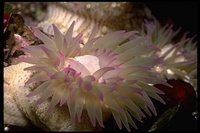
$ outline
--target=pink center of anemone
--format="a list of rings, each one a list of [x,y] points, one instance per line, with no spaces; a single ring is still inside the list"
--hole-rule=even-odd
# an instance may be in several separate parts
[[[100,69],[99,60],[98,58],[92,55],[86,55],[82,56],[78,56],[73,59],[75,60],[69,63],[67,61],[65,66],[71,65],[70,66],[73,68],[78,72],[81,72],[81,76],[84,77],[90,75],[91,75],[99,69]]]

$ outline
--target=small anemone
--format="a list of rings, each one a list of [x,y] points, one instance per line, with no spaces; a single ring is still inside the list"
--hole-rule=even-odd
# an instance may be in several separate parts
[[[159,72],[164,78],[169,79],[180,79],[189,83],[196,89],[197,87],[197,41],[194,41],[195,35],[191,38],[187,38],[187,33],[185,33],[182,37],[177,43],[173,43],[173,39],[179,32],[181,28],[175,31],[172,29],[174,25],[166,25],[162,28],[156,20],[152,22],[145,21],[143,24],[143,27],[140,33],[142,37],[143,36],[147,36],[150,38],[145,41],[148,43],[152,43],[156,45],[157,47],[161,49],[162,50],[156,53],[149,53],[148,56],[155,54],[157,57],[163,59],[163,64],[154,66],[155,71]]]

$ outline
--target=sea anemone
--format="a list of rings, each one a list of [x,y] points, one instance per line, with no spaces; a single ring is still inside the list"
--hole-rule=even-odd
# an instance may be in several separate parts
[[[108,33],[111,29],[107,26],[109,22],[114,22],[112,21],[107,21],[116,18],[117,17],[122,13],[122,9],[118,7],[112,7],[112,6],[114,2],[57,2],[55,3],[50,3],[48,4],[47,13],[45,20],[39,23],[38,26],[42,28],[43,32],[53,35],[54,31],[52,25],[53,24],[57,26],[61,32],[61,33],[65,33],[69,27],[73,20],[76,21],[76,26],[75,24],[73,35],[75,35],[75,33],[84,33],[83,35],[83,39],[88,38],[90,34],[90,32],[96,23],[99,27],[98,33],[96,34],[100,35],[103,33]],[[124,7],[124,2],[120,2],[117,4],[121,6],[123,5]]]
[[[34,65],[23,69],[27,70],[35,72],[30,79],[26,82],[26,85],[30,85],[33,83],[40,83],[40,85],[29,94],[27,96],[29,97],[41,94],[40,98],[38,99],[37,103],[40,104],[47,100],[50,100],[50,105],[47,110],[50,114],[56,105],[68,107],[72,122],[74,125],[76,121],[80,122],[82,111],[86,110],[93,126],[96,126],[96,121],[102,127],[104,127],[102,115],[104,108],[109,109],[115,120],[119,128],[122,129],[121,121],[129,132],[130,131],[129,122],[134,128],[138,129],[132,118],[133,117],[142,122],[141,118],[148,114],[149,116],[156,115],[156,110],[151,100],[152,97],[164,104],[166,104],[158,94],[165,94],[155,87],[153,85],[158,83],[168,85],[164,79],[162,79],[158,73],[153,71],[152,68],[157,64],[163,63],[160,59],[154,56],[142,56],[150,52],[156,53],[161,50],[155,46],[145,42],[150,38],[138,36],[138,31],[131,31],[127,32],[123,31],[118,31],[110,33],[102,37],[96,37],[95,35],[98,30],[97,26],[94,27],[87,42],[84,44],[80,44],[82,35],[81,33],[74,37],[72,36],[75,23],[74,20],[64,36],[55,25],[53,25],[54,37],[50,38],[36,28],[34,30],[35,36],[42,40],[45,44],[24,47],[23,51],[31,54],[31,57],[21,58],[20,60]],[[130,36],[135,38],[133,40],[129,40]]]
[[[159,23],[155,20],[151,22],[146,21],[143,23],[143,27],[141,31],[141,36],[148,36],[152,39],[147,40],[147,43],[151,43],[156,45],[157,47],[161,49],[161,51],[157,52],[156,55],[158,58],[162,58],[164,62],[163,64],[156,65],[154,66],[155,70],[156,71],[160,73],[164,78],[169,79],[180,79],[191,84],[197,92],[197,46],[197,42],[194,41],[195,35],[191,38],[187,38],[187,33],[184,34],[180,40],[175,43],[174,42],[173,40],[179,32],[180,32],[181,28],[175,31],[172,29],[174,25],[166,25],[162,28]],[[151,56],[153,54],[151,53],[147,55]]]
[[[72,22],[72,21],[76,21],[76,25],[74,27],[73,35],[75,35],[79,33],[84,33],[82,38],[84,43],[85,43],[90,34],[90,32],[96,23],[97,24],[98,24],[99,29],[98,30],[97,35],[104,35],[111,32],[121,29],[128,30],[126,31],[139,29],[141,28],[141,24],[144,18],[146,19],[150,17],[151,17],[150,13],[146,13],[146,8],[147,8],[143,3],[131,2],[53,2],[49,2],[47,8],[47,13],[45,19],[38,24],[38,28],[39,27],[46,33],[52,35],[54,34],[54,31],[52,25],[53,24],[57,26],[61,32],[61,33],[65,34],[69,27]]]

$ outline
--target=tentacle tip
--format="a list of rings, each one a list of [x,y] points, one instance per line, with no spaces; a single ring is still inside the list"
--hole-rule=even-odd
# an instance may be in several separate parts
[[[60,107],[63,106],[64,102],[62,101],[61,100],[59,105]]]
[[[55,24],[52,24],[53,28],[57,28]]]
[[[105,127],[102,122],[100,125],[102,128],[106,128]]]
[[[74,19],[71,25],[73,28],[76,22]]]
[[[75,125],[75,117],[74,120],[71,116],[71,122],[74,127]]]
[[[32,96],[30,92],[27,96],[26,94],[26,97],[31,97]]]
[[[96,122],[95,122],[91,124],[94,126],[92,127],[96,127]]]
[[[29,82],[27,82],[26,81],[25,86],[29,85]]]
[[[43,103],[43,101],[39,99],[36,103],[39,105],[39,104]]]
[[[127,131],[130,132],[131,132],[130,128],[128,128]]]
[[[52,107],[49,107],[47,111],[48,114],[52,113],[53,109]]]
[[[79,124],[81,121],[81,119],[79,115],[78,118],[77,117]]]

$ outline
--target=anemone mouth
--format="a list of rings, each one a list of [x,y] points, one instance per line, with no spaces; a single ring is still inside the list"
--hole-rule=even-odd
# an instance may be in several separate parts
[[[103,108],[108,108],[112,114],[119,128],[123,128],[121,122],[125,125],[126,129],[130,131],[129,122],[133,127],[137,128],[131,116],[135,117],[139,121],[143,121],[140,119],[146,115],[143,112],[151,116],[152,114],[156,115],[156,111],[150,97],[155,99],[163,103],[165,103],[158,94],[163,94],[163,92],[149,84],[161,83],[167,85],[167,84],[164,80],[159,78],[157,73],[152,71],[152,67],[156,64],[161,63],[160,59],[153,57],[141,56],[150,52],[155,52],[161,50],[154,46],[145,42],[146,38],[136,36],[135,40],[129,40],[129,37],[134,36],[139,32],[133,31],[128,32],[122,31],[118,31],[108,34],[103,37],[99,37],[95,38],[95,34],[97,30],[96,26],[93,30],[88,40],[84,45],[80,45],[82,35],[80,34],[72,38],[73,27],[75,22],[73,22],[65,35],[62,35],[55,25],[53,25],[55,37],[51,39],[35,28],[35,35],[43,41],[44,45],[24,47],[24,51],[29,53],[33,56],[21,59],[21,61],[33,64],[34,65],[24,69],[24,70],[37,71],[26,83],[27,85],[36,82],[43,82],[29,94],[27,95],[28,97],[41,94],[40,99],[36,102],[40,104],[47,100],[46,99],[50,98],[50,105],[47,111],[50,113],[56,105],[63,106],[67,105],[71,116],[72,123],[75,124],[76,119],[80,122],[82,111],[86,110],[93,126],[96,126],[96,121],[103,128]]]

